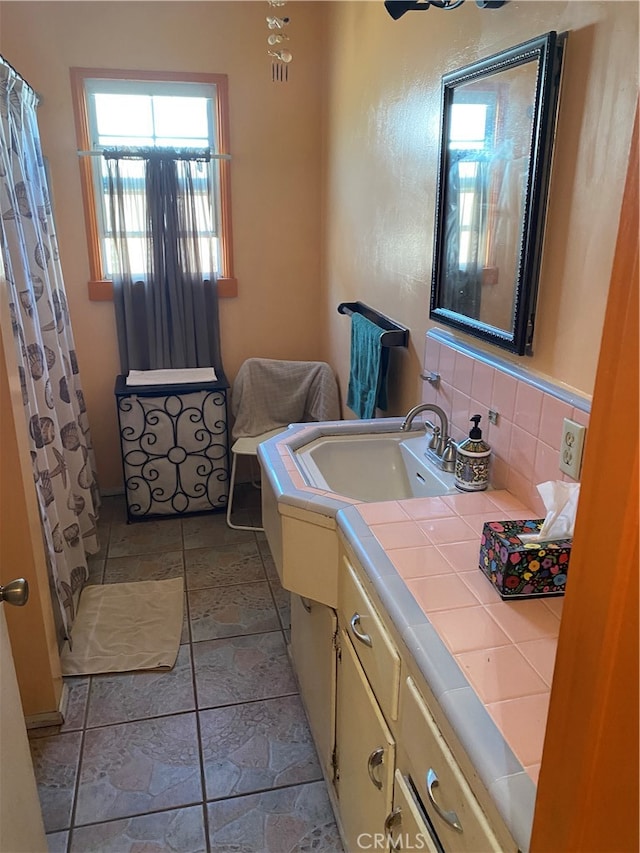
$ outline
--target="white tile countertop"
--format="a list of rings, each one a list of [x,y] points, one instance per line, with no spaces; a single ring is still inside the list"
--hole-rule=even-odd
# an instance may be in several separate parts
[[[332,424],[297,425],[259,447],[260,460],[279,502],[335,518],[336,524],[354,550],[394,624],[417,663],[521,849],[528,848],[562,606],[562,598],[504,601],[478,567],[481,532],[485,521],[536,518],[536,514],[505,490],[364,504],[307,486],[294,461],[293,451],[317,438],[337,432],[388,431],[400,425],[400,418],[375,421],[339,422]]]

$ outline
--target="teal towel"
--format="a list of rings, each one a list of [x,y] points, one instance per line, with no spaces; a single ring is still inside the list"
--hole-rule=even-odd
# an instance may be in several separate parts
[[[387,405],[386,385],[388,361],[388,348],[382,346],[381,341],[383,330],[362,315],[354,312],[352,316],[351,337],[351,359],[347,401],[347,406],[359,417],[365,419],[374,417],[376,407],[386,411]]]

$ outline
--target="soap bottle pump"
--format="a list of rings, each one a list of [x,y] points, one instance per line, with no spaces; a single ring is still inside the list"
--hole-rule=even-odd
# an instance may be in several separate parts
[[[469,433],[469,437],[459,444],[456,452],[455,473],[455,486],[462,491],[478,491],[487,489],[489,482],[489,459],[491,452],[489,445],[482,438],[482,432],[478,426],[482,415],[476,414],[469,419],[474,424]]]

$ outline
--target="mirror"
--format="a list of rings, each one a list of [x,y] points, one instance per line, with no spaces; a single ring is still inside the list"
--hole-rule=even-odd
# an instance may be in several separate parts
[[[483,339],[519,355],[531,354],[551,159],[559,96],[561,68],[566,33],[551,32],[442,77],[442,118],[434,245],[435,249],[430,318]]]

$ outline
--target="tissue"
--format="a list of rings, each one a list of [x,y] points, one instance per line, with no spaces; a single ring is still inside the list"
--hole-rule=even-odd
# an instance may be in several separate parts
[[[543,542],[570,539],[573,535],[580,489],[580,484],[560,481],[549,481],[537,485],[537,489],[543,501],[547,513],[538,534],[521,534],[520,538],[524,543]]]

